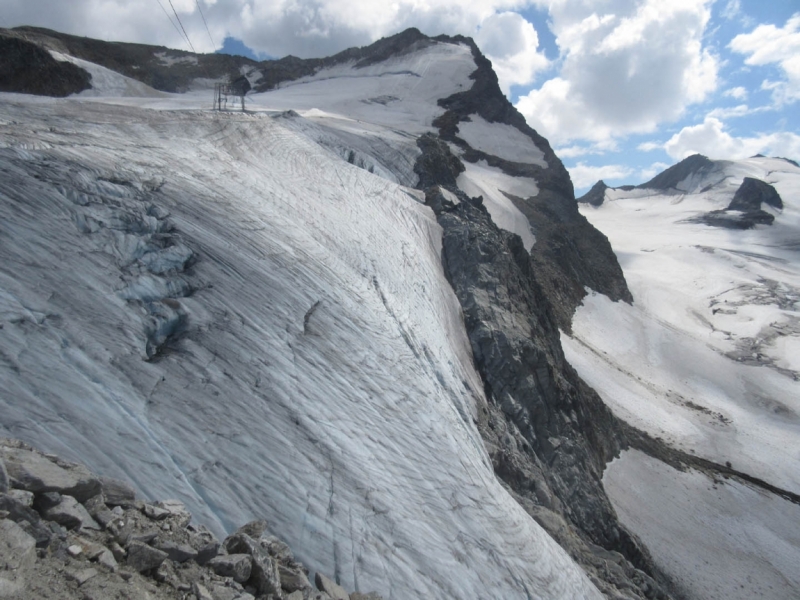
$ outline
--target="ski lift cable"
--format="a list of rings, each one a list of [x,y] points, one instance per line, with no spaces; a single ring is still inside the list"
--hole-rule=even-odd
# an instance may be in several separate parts
[[[178,26],[172,18],[160,0],[156,0],[164,13],[178,34],[184,39],[185,39],[183,34],[178,27]]]
[[[199,3],[199,0],[195,0],[197,7],[203,21],[213,48],[215,51],[216,45],[211,34],[207,21],[203,13]]]
[[[179,24],[193,53],[197,54],[197,53],[177,13],[172,2],[172,0],[168,0],[168,1]]]

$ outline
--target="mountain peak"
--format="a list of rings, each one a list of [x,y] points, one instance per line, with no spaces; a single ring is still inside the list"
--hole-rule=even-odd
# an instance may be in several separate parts
[[[671,189],[680,189],[682,184],[690,177],[706,174],[714,168],[715,163],[706,156],[699,154],[694,154],[684,159],[678,163],[667,169],[649,181],[636,187],[643,188],[661,190],[665,191]]]

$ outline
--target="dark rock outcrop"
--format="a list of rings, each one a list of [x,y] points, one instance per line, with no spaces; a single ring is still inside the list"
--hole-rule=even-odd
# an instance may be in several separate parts
[[[736,192],[733,199],[726,210],[744,211],[744,212],[761,210],[763,202],[777,209],[783,209],[783,204],[782,199],[777,191],[773,186],[761,180],[749,177],[745,177],[741,185]]]
[[[91,85],[91,77],[89,73],[72,63],[58,61],[46,50],[31,42],[0,32],[0,92],[12,92],[59,97],[63,97],[89,89]]]
[[[579,203],[585,203],[594,206],[598,206],[602,205],[605,199],[605,193],[609,186],[607,186],[603,180],[599,180],[587,193],[576,200]]]
[[[581,380],[563,357],[554,310],[538,281],[537,264],[526,251],[519,236],[498,229],[479,199],[470,199],[454,187],[448,191],[461,201],[457,204],[447,199],[438,186],[426,189],[426,202],[433,207],[443,231],[443,261],[446,273],[461,304],[475,362],[485,386],[487,405],[480,407],[479,428],[497,474],[521,505],[585,568],[600,589],[612,595],[615,589],[635,589],[638,597],[666,597],[664,590],[651,576],[659,577],[646,550],[620,525],[602,487],[601,476],[605,464],[625,445],[617,422],[598,396]],[[609,571],[602,553],[616,552],[622,567]]]
[[[444,185],[455,189],[457,176],[465,170],[463,163],[451,153],[446,143],[434,134],[427,133],[417,139],[417,145],[422,153],[415,164],[414,169],[419,178],[418,187],[423,190],[433,185]]]
[[[783,209],[782,199],[773,186],[757,179],[745,177],[742,184],[737,190],[727,209],[712,211],[690,219],[690,222],[700,223],[716,227],[741,230],[751,229],[757,225],[770,225],[774,222],[775,216],[762,209],[762,204],[765,203],[774,208]]]
[[[762,210],[756,210],[752,211],[731,213],[727,210],[721,210],[711,211],[692,218],[688,220],[690,222],[703,224],[714,227],[737,230],[744,230],[751,229],[757,225],[771,225],[774,221],[774,216]]]

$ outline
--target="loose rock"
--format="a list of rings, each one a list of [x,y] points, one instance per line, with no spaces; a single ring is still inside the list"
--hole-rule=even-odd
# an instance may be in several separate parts
[[[168,510],[155,506],[149,504],[145,504],[144,510],[144,514],[149,518],[155,520],[161,520],[166,518],[171,515]]]
[[[151,547],[139,541],[134,541],[129,544],[128,548],[127,565],[139,572],[142,572],[157,568],[162,562],[168,558],[167,554],[160,550]]]
[[[63,495],[57,504],[43,511],[42,514],[47,520],[53,521],[69,529],[89,529],[100,530],[100,526],[92,518],[84,507],[73,497],[68,495]]]
[[[318,572],[315,575],[315,581],[317,588],[321,591],[326,593],[334,600],[350,600],[349,595],[342,587],[322,574]]]
[[[118,564],[113,553],[109,549],[104,549],[96,558],[97,562],[103,566],[113,571],[117,570]]]
[[[282,565],[278,565],[278,570],[280,578],[280,585],[285,592],[293,592],[299,590],[312,589],[312,586],[305,573],[300,570],[294,570]]]
[[[260,594],[272,594],[281,595],[281,581],[277,561],[270,556],[266,550],[252,538],[245,533],[237,532],[225,540],[225,547],[229,552],[244,553],[251,556],[253,565],[252,580]]]
[[[134,488],[126,482],[116,479],[105,477],[100,477],[99,479],[106,506],[120,506],[125,508],[134,507],[136,500],[136,494]]]
[[[209,591],[202,585],[196,582],[192,585],[192,590],[195,596],[196,600],[215,600]]]
[[[79,571],[73,572],[67,572],[67,577],[77,582],[79,587],[98,575],[98,571],[93,568],[87,568]]]
[[[198,552],[195,560],[199,565],[203,566],[219,554],[220,543],[215,540],[208,543],[201,548]]]
[[[156,545],[158,549],[166,552],[170,560],[178,563],[182,563],[196,557],[198,553],[190,546],[183,544],[177,544],[171,541],[167,541]]]
[[[218,556],[208,562],[208,566],[212,568],[217,575],[228,577],[232,577],[237,583],[244,583],[249,579],[252,571],[253,562],[249,554],[231,554],[227,555]]]

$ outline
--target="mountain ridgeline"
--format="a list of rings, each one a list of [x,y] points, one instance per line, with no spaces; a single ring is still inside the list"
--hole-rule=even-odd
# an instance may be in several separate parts
[[[700,154],[694,154],[673,165],[646,182],[637,186],[628,185],[610,189],[601,179],[589,191],[576,201],[596,207],[603,204],[608,189],[629,192],[636,190],[670,194],[704,193],[725,180],[724,170],[729,161],[714,161]],[[783,203],[779,193],[767,182],[751,177],[744,177],[727,207],[711,211],[689,218],[691,222],[729,229],[751,229],[757,225],[771,225],[774,221],[774,215],[762,209],[762,203],[776,209],[783,209]],[[787,159],[790,164],[795,163]]]
[[[597,395],[565,360],[559,331],[570,332],[573,313],[591,288],[615,301],[634,302],[609,241],[580,214],[568,172],[545,138],[532,129],[503,94],[490,62],[469,37],[428,37],[413,28],[363,48],[351,48],[329,58],[262,61],[224,55],[199,55],[161,47],[91,40],[35,28],[0,29],[0,47],[14,49],[0,57],[3,91],[63,96],[81,92],[92,82],[87,72],[71,63],[53,60],[47,50],[97,64],[163,92],[178,93],[197,88],[198,80],[229,80],[245,74],[253,83],[253,93],[262,93],[329,68],[348,64],[356,71],[442,44],[467,46],[476,65],[469,88],[438,99],[438,114],[424,134],[414,136],[416,186],[442,230],[441,264],[460,306],[473,362],[483,385],[484,398],[478,399],[477,427],[497,478],[520,506],[542,526],[586,572],[592,582],[608,598],[672,598],[671,584],[654,565],[647,549],[620,524],[601,483],[605,465],[636,440],[643,446],[638,433],[620,423]],[[535,180],[539,193],[525,197],[501,190],[513,207],[527,219],[536,241],[528,252],[520,236],[498,227],[483,197],[469,197],[458,184],[468,165],[480,165],[512,178]],[[491,125],[512,126],[543,153],[543,163],[516,161],[470,144],[461,128],[479,118]],[[649,183],[650,187],[676,187],[699,169],[713,169],[713,162],[700,158]],[[750,197],[756,197],[773,206],[780,201],[756,182],[728,209],[759,217]],[[179,348],[183,338],[177,333],[146,358],[160,360],[162,347]],[[600,205],[606,190],[603,184],[581,200]],[[319,301],[305,315],[304,334],[311,326]],[[378,283],[374,284],[388,310],[390,303]],[[164,296],[164,305],[178,304],[175,298]],[[355,164],[355,151],[349,150],[350,162]]]

